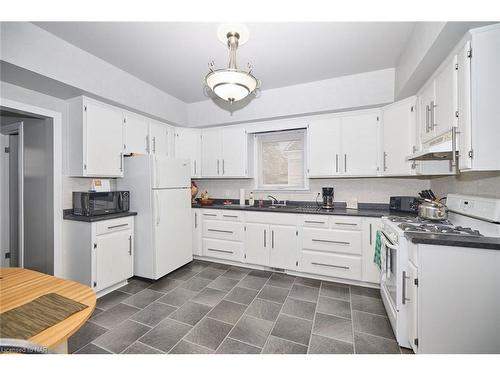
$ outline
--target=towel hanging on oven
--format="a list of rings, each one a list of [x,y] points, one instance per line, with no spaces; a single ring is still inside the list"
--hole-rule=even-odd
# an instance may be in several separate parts
[[[379,231],[376,232],[375,248],[374,253],[374,257],[373,261],[378,267],[381,271],[382,266],[381,265],[381,253],[382,241],[382,237],[381,239],[382,233]]]

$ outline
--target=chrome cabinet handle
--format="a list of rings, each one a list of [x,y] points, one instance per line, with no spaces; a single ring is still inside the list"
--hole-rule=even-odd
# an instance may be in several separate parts
[[[271,233],[272,234],[271,238],[272,242],[271,243],[271,248],[274,249],[274,230],[272,230]]]
[[[225,175],[225,159],[222,159],[222,174]]]
[[[129,254],[131,257],[132,253],[132,237],[130,234],[129,239]]]
[[[219,159],[217,159],[217,174],[218,176],[220,171],[219,168]]]
[[[198,226],[197,221],[197,214],[195,211],[195,230]]]
[[[208,228],[207,231],[214,232],[224,233],[233,234],[233,231],[225,230],[221,230]]]
[[[430,130],[432,130],[438,125],[436,124],[435,123],[435,109],[437,106],[434,101],[431,101],[430,107],[431,109],[431,117]]]
[[[155,135],[152,139],[153,145],[153,154],[157,153],[156,152],[156,138]]]
[[[203,216],[208,216],[213,217],[218,216],[216,214],[208,213],[204,213]]]
[[[344,172],[348,171],[347,170],[347,154],[344,154]]]
[[[226,253],[233,254],[233,251],[221,250],[219,249],[209,248],[206,250],[217,252]]]
[[[426,116],[425,120],[426,132],[427,134],[429,131],[429,114],[430,110],[429,105],[426,105],[426,113],[425,117]]]
[[[145,141],[146,143],[146,153],[149,153],[150,152],[149,141],[149,135],[146,135]]]
[[[128,223],[123,223],[125,224],[121,224],[109,226],[106,228],[111,229],[112,229],[121,227],[128,226]]]
[[[384,151],[383,154],[383,170],[386,171],[387,169],[387,152]]]
[[[407,279],[409,279],[409,277],[407,275],[406,271],[403,271],[402,274],[402,304],[406,304],[407,301],[409,301],[411,300],[407,298]]]
[[[238,218],[238,216],[236,215],[229,215],[223,214],[223,217],[232,218]]]
[[[351,226],[355,226],[358,224],[356,223],[349,223],[339,222],[335,222],[336,225],[342,225]]]
[[[334,268],[345,269],[347,270],[351,268],[347,266],[343,266],[327,264],[322,263],[312,262],[311,264],[319,266],[331,267]]]
[[[267,232],[268,231],[264,230],[264,247],[267,247],[266,242]]]
[[[339,170],[339,156],[340,155],[336,154],[336,158],[335,162],[336,166],[336,171],[338,174]]]
[[[312,239],[313,242],[319,242],[330,243],[339,244],[350,245],[350,242],[340,241],[330,240],[316,239]]]
[[[307,220],[303,221],[306,223],[315,224],[325,224],[325,222],[319,221]]]
[[[196,158],[194,161],[194,173],[196,176],[197,172],[197,167]]]
[[[370,222],[369,227],[369,244],[372,245],[372,225]]]

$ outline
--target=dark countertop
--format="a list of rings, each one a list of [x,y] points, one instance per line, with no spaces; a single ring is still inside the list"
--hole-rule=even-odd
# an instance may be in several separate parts
[[[413,243],[418,244],[464,247],[488,249],[500,250],[500,238],[494,237],[478,237],[468,236],[435,234],[423,233],[414,233],[406,232],[405,237]]]
[[[67,209],[63,211],[63,219],[68,220],[86,222],[94,222],[114,219],[131,216],[136,216],[137,212],[130,211],[126,212],[117,213],[102,215],[87,217],[89,216],[81,216],[72,214],[72,209]]]
[[[265,200],[263,208],[256,205],[252,206],[247,205],[242,207],[238,204],[224,205],[222,200],[217,199],[212,206],[203,206],[198,203],[193,203],[191,208],[212,209],[217,209],[260,212],[286,213],[301,214],[335,215],[344,216],[376,217],[389,216],[417,216],[414,214],[389,210],[388,204],[368,203],[358,203],[358,209],[347,209],[345,203],[341,202],[335,203],[333,210],[324,210],[317,207],[315,202],[293,201],[288,201],[287,206],[283,207],[273,208],[269,207],[270,202]]]

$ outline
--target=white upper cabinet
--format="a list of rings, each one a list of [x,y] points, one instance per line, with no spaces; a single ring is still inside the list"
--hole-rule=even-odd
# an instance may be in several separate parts
[[[406,161],[406,157],[414,152],[413,147],[417,108],[416,107],[416,97],[410,97],[410,98],[397,102],[382,108],[382,174],[388,176],[393,175],[397,176],[410,175],[415,174],[414,163]]]
[[[173,126],[153,120],[150,120],[150,151],[152,154],[165,156],[173,158],[174,156],[174,137],[175,129]]]
[[[309,125],[308,132],[309,178],[344,176],[376,176],[378,172],[378,151],[379,123],[380,111],[370,111],[346,116],[336,116],[329,119],[314,120]]]
[[[142,116],[127,112],[124,115],[124,128],[125,150],[125,154],[149,154],[149,123],[148,119]]]
[[[309,164],[308,173],[309,177],[318,177],[335,176],[341,173],[340,167],[341,147],[341,117],[333,117],[335,118],[316,120],[311,122],[308,127],[308,138]]]
[[[215,129],[202,129],[202,168],[201,172],[203,177],[217,177],[221,176],[222,143],[221,135],[221,131],[220,127]]]
[[[212,129],[202,129],[202,168],[201,172],[203,177],[248,177],[248,136],[245,128],[216,128]]]
[[[191,162],[191,177],[201,177],[201,130],[197,129],[181,128],[176,128],[175,135],[175,158],[184,159],[189,159]]]
[[[341,158],[342,164],[342,170],[345,175],[354,176],[373,176],[378,174],[378,144],[379,124],[380,114],[377,112],[359,115],[342,117],[342,147],[343,157]]]
[[[96,177],[123,177],[123,170],[124,137],[123,132],[123,112],[118,108],[84,97],[77,97],[69,101],[69,128],[68,162],[69,174],[73,176]]]
[[[459,116],[459,168],[464,171],[489,171],[500,170],[500,148],[498,144],[500,136],[500,23],[482,28],[471,30],[468,40],[462,44],[459,51],[458,60]]]

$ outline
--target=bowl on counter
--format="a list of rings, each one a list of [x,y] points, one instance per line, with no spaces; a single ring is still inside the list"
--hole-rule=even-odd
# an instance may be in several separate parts
[[[213,199],[206,199],[204,200],[199,200],[199,203],[203,206],[209,206],[214,205],[212,204],[216,201]]]

